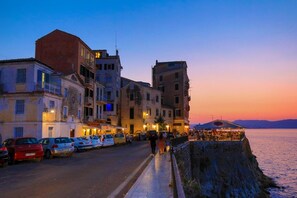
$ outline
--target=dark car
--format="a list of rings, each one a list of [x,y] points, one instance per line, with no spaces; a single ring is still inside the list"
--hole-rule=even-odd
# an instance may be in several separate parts
[[[4,166],[3,167],[7,165],[8,163],[9,157],[7,148],[2,144],[0,144],[0,166]]]
[[[37,139],[33,137],[24,137],[22,138],[11,138],[4,141],[4,145],[5,145],[8,151],[9,155],[9,161],[12,165],[13,164],[17,161],[30,160],[35,159],[33,160],[41,161],[43,158],[43,154],[44,156],[42,145],[38,143]]]

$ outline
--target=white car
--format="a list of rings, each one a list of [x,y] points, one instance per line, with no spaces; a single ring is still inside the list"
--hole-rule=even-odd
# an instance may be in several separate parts
[[[84,139],[92,143],[93,148],[98,148],[102,146],[103,144],[98,136],[92,135],[88,136],[81,137]]]
[[[106,135],[101,135],[101,136],[100,138],[103,145],[102,145],[103,147],[110,146],[114,145],[115,144],[113,136],[110,134],[104,134]]]
[[[71,140],[74,144],[74,149],[76,152],[79,151],[91,149],[93,148],[93,146],[91,142],[79,137],[74,137],[69,139],[71,139]]]

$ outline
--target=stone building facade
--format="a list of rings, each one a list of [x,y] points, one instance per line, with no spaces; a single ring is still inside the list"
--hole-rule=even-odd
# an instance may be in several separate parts
[[[190,86],[189,85],[189,79],[187,73],[187,63],[184,61],[160,62],[156,61],[155,65],[152,69],[152,74],[153,88],[160,90],[162,93],[162,99],[161,97],[162,104],[170,107],[174,109],[173,114],[173,131],[184,133],[189,131],[189,114],[190,108],[189,103],[190,99],[189,90]]]

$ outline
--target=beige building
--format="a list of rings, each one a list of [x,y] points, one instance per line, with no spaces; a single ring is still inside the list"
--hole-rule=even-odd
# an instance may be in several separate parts
[[[70,74],[66,76],[55,73],[52,68],[37,60],[32,58],[26,59],[2,60],[0,62],[0,132],[3,140],[7,138],[15,137],[32,136],[38,138],[46,137],[73,136],[79,136],[84,135],[86,131],[91,129],[82,123],[82,116],[84,100],[84,87],[78,78],[76,74]],[[91,130],[95,130],[92,126]]]
[[[164,119],[163,123],[164,127],[171,128],[172,118],[170,119],[169,115],[171,110],[168,108],[161,108],[161,91],[151,88],[148,83],[138,82],[133,81],[122,77],[121,100],[121,123],[124,128],[126,132],[131,133],[131,134],[149,130],[155,130],[160,131],[161,127],[156,121],[160,116]],[[165,118],[162,117],[163,111],[164,111]],[[166,131],[166,128],[162,129]]]
[[[152,68],[152,72],[153,88],[160,90],[162,93],[162,99],[161,97],[162,105],[173,108],[173,126],[172,130],[178,132],[183,133],[189,131],[189,114],[190,108],[189,103],[190,99],[189,90],[189,79],[187,73],[187,65],[185,61],[160,62],[156,61],[156,65]]]

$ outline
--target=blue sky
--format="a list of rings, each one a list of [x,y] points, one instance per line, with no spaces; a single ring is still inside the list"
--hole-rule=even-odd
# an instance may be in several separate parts
[[[283,115],[273,117],[269,116],[270,111],[263,109],[263,114],[254,108],[255,112],[246,112],[245,108],[240,109],[240,105],[234,109],[229,106],[232,102],[231,98],[237,97],[234,93],[246,95],[255,93],[258,95],[262,93],[266,95],[256,97],[254,102],[248,105],[257,106],[260,99],[272,97],[277,94],[281,94],[291,98],[296,96],[282,90],[286,86],[293,90],[297,90],[297,0],[267,1],[256,0],[244,1],[214,1],[164,0],[119,1],[115,0],[97,1],[29,1],[1,1],[0,6],[0,21],[1,25],[0,38],[0,59],[8,59],[26,57],[34,57],[35,41],[39,38],[55,29],[59,29],[78,36],[83,40],[93,49],[107,49],[113,55],[115,51],[115,38],[117,34],[117,45],[120,52],[123,68],[122,75],[131,79],[151,82],[151,68],[154,64],[156,59],[160,61],[181,60],[187,61],[191,83],[192,103],[191,116],[195,122],[207,120],[209,114],[230,119],[255,117],[271,119],[288,118],[297,115],[297,110]],[[211,104],[206,102],[213,93],[218,91],[219,86],[219,94],[229,94],[230,98],[220,97],[216,100],[211,100]],[[279,99],[276,103],[282,111],[289,111],[281,104],[283,100]],[[275,84],[280,85],[279,89],[274,92]],[[291,102],[291,106],[297,107],[297,103]],[[228,113],[225,108],[231,109]],[[234,75],[230,78],[230,73]]]

